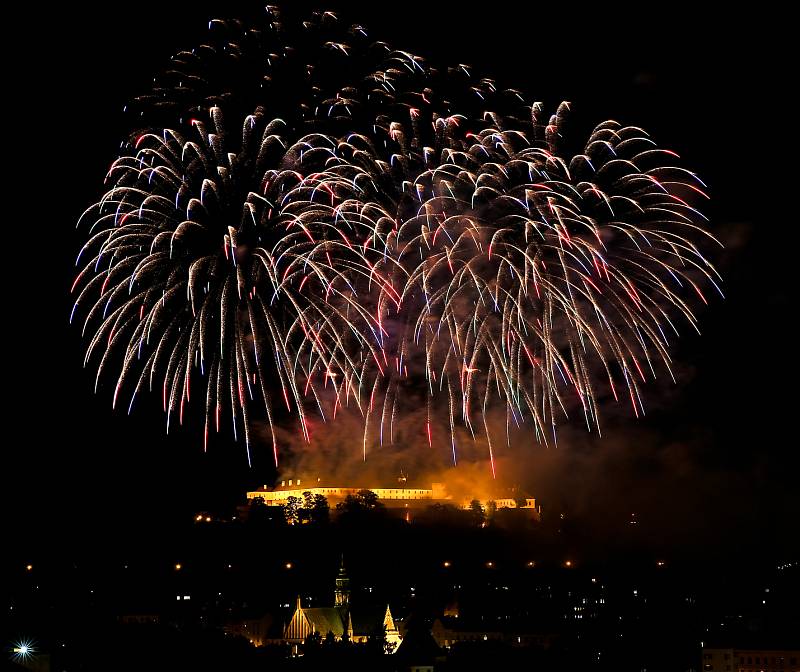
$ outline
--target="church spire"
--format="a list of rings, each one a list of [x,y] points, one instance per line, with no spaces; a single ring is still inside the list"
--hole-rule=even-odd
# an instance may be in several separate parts
[[[340,567],[338,575],[335,581],[335,607],[348,607],[349,605],[350,592],[349,579],[346,574],[343,555],[342,555]]]

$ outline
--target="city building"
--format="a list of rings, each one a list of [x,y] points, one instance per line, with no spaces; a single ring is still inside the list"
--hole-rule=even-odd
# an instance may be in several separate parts
[[[800,650],[739,649],[735,648],[716,648],[704,647],[702,651],[702,672],[800,672]]]
[[[493,641],[514,645],[547,649],[552,645],[556,638],[555,634],[542,632],[532,624],[516,619],[499,623],[493,627],[487,623],[466,620],[455,616],[442,616],[435,619],[431,628],[431,632],[433,639],[440,648],[447,649],[457,644],[468,642]]]
[[[334,606],[324,607],[304,608],[298,595],[295,611],[284,629],[283,641],[296,646],[301,645],[310,634],[316,633],[325,638],[330,632],[337,641],[346,638],[355,643],[364,643],[371,637],[378,637],[385,632],[386,641],[395,649],[401,643],[401,638],[393,619],[389,605],[383,606],[351,605],[349,580],[342,561],[335,583]]]

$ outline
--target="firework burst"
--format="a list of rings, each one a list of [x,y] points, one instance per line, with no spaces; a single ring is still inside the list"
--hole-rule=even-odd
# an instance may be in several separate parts
[[[449,429],[453,459],[457,460],[456,425],[485,436],[494,463],[488,414],[503,408],[507,429],[528,422],[540,441],[553,437],[557,421],[577,405],[589,429],[599,427],[599,399],[627,397],[636,416],[642,412],[640,384],[670,368],[669,339],[680,323],[696,326],[694,307],[719,280],[703,251],[711,238],[697,204],[707,197],[703,183],[641,129],[607,121],[596,127],[577,154],[565,151],[569,105],[564,102],[551,117],[514,90],[497,91],[491,80],[472,81],[464,65],[438,71],[414,55],[368,41],[362,26],[347,28],[351,43],[330,39],[328,24],[339,30],[335,15],[319,12],[306,26],[304,49],[290,50],[274,9],[265,29],[251,32],[238,23],[211,23],[227,32],[217,46],[179,55],[167,81],[136,101],[141,117],[167,112],[180,130],[152,129],[136,134],[107,175],[108,192],[81,217],[89,237],[80,253],[74,312],[89,340],[85,361],[114,379],[114,404],[126,393],[131,407],[142,390],[160,390],[169,427],[195,395],[203,396],[206,438],[228,416],[235,434],[243,433],[250,453],[253,406],[259,407],[273,428],[276,403],[297,416],[306,439],[309,408],[324,419],[354,404],[364,417],[364,457],[374,431],[389,444],[406,395],[420,399],[427,412],[425,432],[432,445],[432,427],[443,414]],[[255,112],[237,118],[241,88],[252,89]],[[227,72],[245,62],[232,90],[224,87]],[[282,82],[296,72],[306,73],[280,97]]]
[[[218,432],[223,412],[228,410],[235,435],[240,427],[250,448],[250,405],[259,397],[272,424],[272,397],[276,390],[289,411],[297,412],[306,435],[305,408],[307,398],[325,415],[316,394],[315,373],[333,388],[351,384],[352,352],[371,338],[371,317],[357,300],[353,280],[365,272],[364,257],[349,241],[367,219],[367,213],[339,216],[341,182],[350,180],[348,166],[330,166],[324,174],[301,174],[296,168],[331,158],[329,138],[311,135],[291,144],[281,134],[285,125],[277,119],[267,122],[259,112],[246,118],[235,152],[226,140],[221,110],[212,107],[209,124],[194,119],[192,140],[170,130],[140,135],[135,142],[135,153],[115,161],[106,177],[112,188],[80,218],[88,224],[89,239],[77,257],[81,269],[72,288],[77,294],[72,316],[83,313],[83,334],[91,334],[85,363],[97,358],[97,383],[112,363],[117,369],[113,404],[126,386],[132,388],[129,410],[142,389],[161,391],[168,429],[175,416],[182,423],[185,405],[191,400],[193,371],[203,380],[206,414],[205,437],[213,426]],[[350,326],[349,335],[342,332],[342,323]]]

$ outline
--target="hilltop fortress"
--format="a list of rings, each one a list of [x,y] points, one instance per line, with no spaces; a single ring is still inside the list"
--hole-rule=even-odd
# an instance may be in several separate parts
[[[373,484],[365,484],[356,487],[327,482],[320,477],[310,479],[302,478],[282,478],[273,489],[265,485],[259,489],[247,492],[248,502],[260,497],[267,506],[284,506],[291,496],[303,500],[305,493],[324,496],[332,508],[350,495],[356,495],[359,491],[368,490],[375,493],[381,503],[389,509],[420,510],[436,504],[455,506],[459,508],[468,509],[476,500],[485,508],[493,502],[497,509],[526,509],[538,517],[539,511],[535,499],[513,489],[497,492],[497,496],[490,496],[486,494],[456,497],[449,492],[446,483],[433,482],[429,488],[409,486],[406,475],[401,475],[393,487],[369,487]]]

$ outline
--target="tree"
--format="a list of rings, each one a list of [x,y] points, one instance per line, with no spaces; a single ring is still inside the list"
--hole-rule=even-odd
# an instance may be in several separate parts
[[[269,519],[268,513],[264,498],[262,497],[255,497],[250,501],[247,513],[247,521],[254,523],[261,523]]]
[[[356,496],[363,507],[367,509],[375,509],[383,506],[375,492],[367,489],[357,491]]]
[[[329,514],[330,508],[326,497],[318,494],[313,494],[309,491],[304,491],[301,503],[297,509],[297,518],[299,523],[324,524],[329,521]]]
[[[271,507],[267,505],[262,497],[255,497],[250,501],[246,516],[246,521],[248,525],[259,526],[264,526],[268,525],[275,526],[283,526],[285,523],[283,512],[279,507]]]
[[[493,500],[488,500],[486,507],[486,519],[491,520],[494,516],[497,511],[497,503]]]
[[[391,654],[395,648],[395,644],[389,641],[387,637],[387,629],[385,623],[383,629],[376,634],[368,636],[366,644],[366,649],[375,655],[384,655]]]
[[[328,501],[326,497],[322,495],[317,494],[311,497],[310,505],[307,504],[309,522],[313,524],[319,525],[328,524],[330,517],[330,509]]]
[[[479,500],[473,499],[469,505],[469,509],[472,515],[475,524],[481,526],[484,524],[486,519],[484,509]]]
[[[313,631],[306,636],[303,643],[303,654],[309,658],[318,656],[321,652],[323,640],[319,632]]]
[[[347,495],[342,502],[338,503],[336,509],[341,514],[358,514],[369,511],[377,511],[385,508],[375,493],[369,490],[360,490],[356,493]]]
[[[299,513],[302,501],[299,497],[289,496],[286,502],[283,506],[284,515],[287,523],[292,524],[298,523],[300,518]]]

